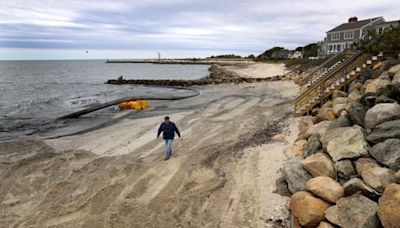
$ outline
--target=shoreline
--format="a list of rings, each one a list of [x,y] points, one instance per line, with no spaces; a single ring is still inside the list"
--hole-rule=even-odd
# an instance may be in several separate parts
[[[190,59],[159,59],[161,60],[155,59],[133,60],[128,60],[108,59],[104,62],[106,63],[137,64],[166,64],[187,65],[212,65],[217,64],[221,66],[239,65],[244,66],[254,64],[256,63],[252,60],[248,60],[226,59],[225,60],[221,59],[214,59],[216,60],[208,59],[194,59],[196,60]]]

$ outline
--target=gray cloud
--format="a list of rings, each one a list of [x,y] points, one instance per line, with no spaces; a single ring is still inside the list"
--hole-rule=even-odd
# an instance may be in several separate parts
[[[63,0],[56,1],[48,0],[16,0],[0,2],[0,48],[65,49],[97,49],[166,50],[221,51],[241,53],[258,53],[270,47],[277,45],[292,48],[312,42],[322,40],[326,31],[335,26],[346,21],[349,16],[356,16],[363,18],[382,16],[389,20],[399,19],[398,11],[400,4],[398,0],[365,1],[357,0],[353,1],[335,0],[320,1],[302,0],[285,0],[277,1],[263,0],[217,0],[213,1],[157,0],[132,1],[124,0],[77,0],[73,1]]]

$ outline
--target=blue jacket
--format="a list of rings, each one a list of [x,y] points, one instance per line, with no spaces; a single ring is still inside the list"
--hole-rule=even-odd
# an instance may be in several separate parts
[[[168,123],[170,124],[162,123],[159,128],[157,136],[158,138],[162,131],[163,133],[163,138],[166,139],[174,139],[175,135],[175,131],[180,138],[180,133],[178,129],[175,124],[176,123],[170,122]]]

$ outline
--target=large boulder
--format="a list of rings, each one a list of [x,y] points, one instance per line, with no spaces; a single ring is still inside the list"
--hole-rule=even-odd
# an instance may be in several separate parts
[[[364,126],[364,121],[366,113],[366,109],[361,103],[357,102],[356,102],[352,104],[352,105],[349,109],[349,117],[351,121],[352,122],[357,125],[362,126]]]
[[[368,135],[366,139],[370,142],[375,144],[386,140],[392,138],[400,138],[400,119],[396,120],[394,120],[385,122],[375,127],[375,128],[370,135]]]
[[[299,122],[298,129],[299,127],[299,134],[305,134],[310,127],[313,126],[315,118],[316,117],[308,116],[304,116],[306,117],[302,117]]]
[[[374,167],[380,167],[380,166],[374,159],[370,158],[360,158],[355,161],[355,165],[357,173],[361,175],[363,171],[367,169],[367,168]]]
[[[318,121],[322,121],[326,120],[331,121],[335,119],[336,119],[336,115],[334,113],[332,108],[320,108],[318,111],[317,119]]]
[[[398,102],[400,101],[400,84],[398,83],[394,83],[392,84],[387,86],[379,90],[376,95],[379,97],[387,97],[386,99],[390,100],[392,101],[386,103],[393,103],[393,99],[394,100]],[[379,100],[378,98],[377,101]]]
[[[359,193],[373,200],[377,200],[381,195],[381,194],[365,184],[361,179],[357,178],[352,178],[343,184],[344,194],[346,196],[350,196]]]
[[[348,159],[344,159],[336,162],[334,168],[335,166],[335,170],[339,179],[343,180],[347,180],[357,175],[357,173],[353,165],[352,161]]]
[[[376,79],[371,80],[367,80],[364,86],[365,86],[365,93],[375,93],[380,89],[390,84],[391,84],[391,80],[388,78],[381,77]]]
[[[366,184],[374,189],[379,192],[383,192],[383,191],[387,185],[391,184],[396,182],[395,172],[387,168],[381,167],[375,160],[366,158],[361,158],[356,161],[356,169],[358,173],[359,173]]]
[[[304,147],[307,142],[307,140],[302,140],[304,139],[296,141],[294,144],[293,144],[289,146],[284,150],[284,154],[289,158],[296,157],[302,157],[303,155],[303,153]]]
[[[396,65],[392,67],[388,70],[388,75],[393,77],[394,76],[399,72],[400,72],[400,64]]]
[[[311,155],[316,153],[320,150],[322,149],[322,145],[320,141],[320,136],[316,134],[314,135],[313,135],[309,138],[307,143],[304,146],[304,154],[303,154],[305,158],[306,158]]]
[[[362,96],[359,90],[355,90],[351,92],[348,97],[349,97],[349,99],[353,102],[358,102],[361,98]]]
[[[326,201],[331,203],[335,203],[343,196],[344,192],[343,187],[337,182],[333,179],[329,177],[324,176],[320,176],[312,179],[307,182],[307,189],[322,199]]]
[[[345,92],[340,90],[335,90],[332,95],[333,100],[334,99],[340,97],[348,97],[348,93]]]
[[[338,225],[340,224],[338,216],[338,209],[337,205],[336,205],[329,207],[325,212],[325,218],[330,222],[333,224]]]
[[[378,204],[375,202],[360,194],[356,194],[351,196],[342,198],[337,202],[337,210],[336,208],[337,215],[338,225],[342,227],[351,228],[361,228],[359,227],[368,228],[375,228],[380,227],[380,223],[379,219],[377,215]]]
[[[324,109],[328,108],[332,108],[333,107],[333,103],[332,100],[329,100],[325,102],[325,103],[320,107]]]
[[[365,118],[365,127],[371,129],[375,128],[375,126],[387,121],[398,119],[400,118],[400,105],[396,103],[379,103],[381,104],[377,104],[373,107],[367,111]]]
[[[384,95],[379,95],[380,96],[377,96],[375,104],[376,102],[376,104],[383,103],[396,103],[397,101]]]
[[[321,222],[319,226],[316,228],[335,228],[333,225],[327,222],[323,221],[324,222]]]
[[[344,127],[348,127],[351,126],[351,121],[350,123],[349,116],[347,115],[342,114],[345,112],[342,112],[341,116],[337,118],[338,119],[332,121],[328,128],[328,129]]]
[[[368,94],[364,94],[360,100],[360,101],[366,109],[370,109],[371,108],[376,104],[377,96],[375,93],[366,93]]]
[[[393,76],[392,83],[400,83],[400,71],[398,72]]]
[[[304,169],[300,159],[298,158],[291,158],[284,164],[283,169],[283,176],[285,181],[287,182],[289,191],[292,193],[297,193],[295,192],[306,190],[306,183],[313,177]]]
[[[386,188],[383,194],[383,195],[379,200],[379,202],[378,215],[381,221],[383,226],[386,228],[396,228],[400,227],[400,185],[398,184],[391,184],[386,187]]]
[[[332,161],[329,157],[329,156],[324,153],[317,153],[308,157],[302,161],[302,162],[304,169],[308,171],[313,177],[322,176],[335,177],[336,175],[335,174],[334,165]]]
[[[379,162],[387,166],[391,169],[395,171],[396,171],[400,170],[400,139],[389,139],[385,141],[377,144],[373,146],[370,150],[370,155],[374,158]]]
[[[364,134],[362,128],[356,125],[352,127],[337,128],[328,130],[322,138],[322,142],[323,146],[332,158],[334,161],[338,161],[342,159],[355,158],[368,155],[368,145],[364,138]]]
[[[349,93],[352,93],[354,91],[362,92],[360,91],[363,86],[363,83],[357,80],[356,80],[354,81],[349,84],[349,88],[348,89]]]
[[[326,132],[327,129],[331,122],[332,121],[323,121],[317,124],[313,125],[310,127],[309,128],[305,134],[305,138],[309,139],[308,138],[312,135],[314,135],[316,134],[320,136],[323,136]]]
[[[314,197],[310,192],[301,191],[296,193],[292,196],[290,200],[289,207],[292,212],[298,219],[301,225],[305,227],[317,227],[320,223],[320,222],[324,220],[324,214],[326,210],[330,205],[326,202],[318,198]]]
[[[350,98],[344,97],[338,97],[334,99],[333,100],[333,113],[337,116],[339,116],[342,111],[345,110],[349,109],[351,102]]]

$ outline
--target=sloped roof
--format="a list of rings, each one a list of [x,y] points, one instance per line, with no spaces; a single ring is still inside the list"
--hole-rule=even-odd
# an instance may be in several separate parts
[[[391,24],[400,24],[400,20],[395,20],[397,21],[387,21],[382,23],[382,25]]]
[[[327,31],[330,32],[341,31],[346,30],[357,29],[361,28],[366,25],[370,23],[370,22],[378,19],[382,17],[375,17],[377,18],[372,18],[358,21],[354,22],[352,22],[344,23],[336,27],[331,30]]]

